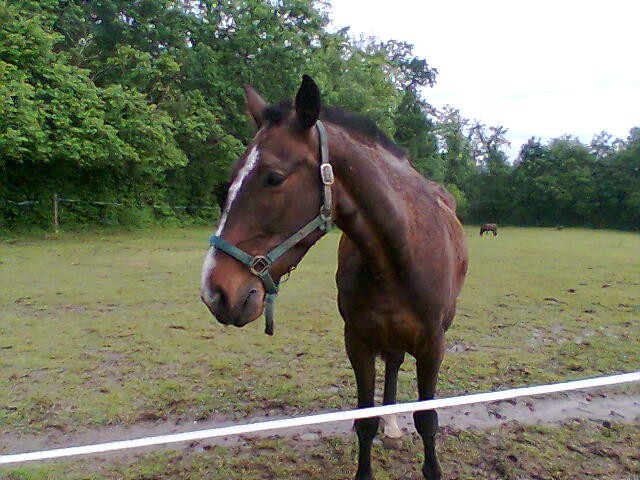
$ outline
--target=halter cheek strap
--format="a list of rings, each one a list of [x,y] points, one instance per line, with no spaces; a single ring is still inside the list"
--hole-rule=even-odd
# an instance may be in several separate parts
[[[313,219],[279,245],[264,255],[253,256],[238,247],[227,242],[215,234],[210,237],[210,245],[237,260],[248,267],[251,273],[260,278],[267,294],[265,301],[265,318],[266,322],[265,331],[268,335],[273,335],[274,324],[273,320],[275,299],[279,290],[279,283],[273,280],[269,269],[274,262],[305,238],[316,230],[320,230],[323,235],[331,229],[332,223],[332,196],[331,187],[335,181],[332,167],[329,161],[328,142],[326,131],[321,121],[317,121],[316,126],[320,142],[320,176],[323,186],[321,191],[322,201],[319,214]]]

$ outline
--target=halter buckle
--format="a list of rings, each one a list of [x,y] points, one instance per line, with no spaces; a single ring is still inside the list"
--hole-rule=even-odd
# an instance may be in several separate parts
[[[269,267],[271,263],[267,257],[263,256],[255,256],[251,262],[249,266],[251,273],[259,277],[261,277],[266,272],[267,272]]]
[[[319,215],[320,220],[325,223],[325,225],[332,222],[332,215],[330,210],[326,209],[324,205],[323,205],[320,210]]]
[[[320,167],[320,173],[322,181],[325,186],[330,186],[334,184],[335,179],[333,169],[331,163],[322,163]]]

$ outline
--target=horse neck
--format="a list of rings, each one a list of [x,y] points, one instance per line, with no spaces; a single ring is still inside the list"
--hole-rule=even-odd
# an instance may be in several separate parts
[[[336,177],[336,194],[335,223],[368,259],[372,267],[382,273],[393,270],[393,253],[399,253],[406,246],[407,214],[403,192],[411,183],[413,172],[406,159],[400,159],[380,145],[371,141],[366,143],[341,129],[334,127],[330,129],[329,140],[330,160],[334,168]]]

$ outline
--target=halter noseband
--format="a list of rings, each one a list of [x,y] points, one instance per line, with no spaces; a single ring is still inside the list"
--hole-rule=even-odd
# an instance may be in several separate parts
[[[331,229],[332,223],[332,196],[331,187],[334,182],[334,176],[332,166],[329,161],[328,142],[326,131],[322,122],[318,120],[316,126],[320,142],[320,176],[323,186],[321,193],[322,201],[318,215],[295,233],[265,255],[259,255],[253,256],[241,249],[227,242],[215,234],[210,237],[210,245],[237,260],[248,267],[251,273],[262,280],[266,292],[265,321],[266,319],[265,333],[273,336],[273,320],[275,299],[279,290],[279,283],[274,281],[269,270],[270,266],[284,254],[317,229],[321,231],[323,235]]]

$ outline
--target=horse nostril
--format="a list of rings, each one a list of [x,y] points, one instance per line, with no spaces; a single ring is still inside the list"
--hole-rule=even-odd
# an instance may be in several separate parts
[[[251,299],[253,295],[254,295],[258,292],[257,291],[256,289],[251,289],[248,293],[243,304],[243,308],[245,308],[247,306]]]

